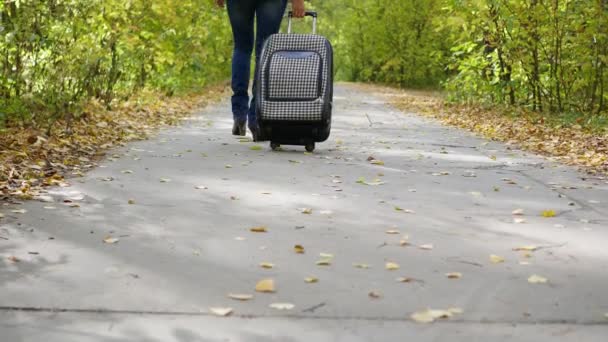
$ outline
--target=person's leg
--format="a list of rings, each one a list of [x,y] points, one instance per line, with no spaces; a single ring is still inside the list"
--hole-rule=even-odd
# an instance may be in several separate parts
[[[235,122],[233,129],[233,134],[238,135],[245,135],[245,128],[247,117],[249,110],[249,100],[248,91],[250,75],[251,61],[251,56],[254,45],[254,21],[256,0],[228,0],[227,3],[228,12],[233,32],[234,46],[232,65],[232,88],[233,92],[232,101],[232,110]]]
[[[287,0],[256,0],[256,52],[256,73],[257,75],[258,63],[263,43],[271,35],[279,31],[281,23],[285,10],[287,4]],[[256,127],[257,120],[256,118],[255,97],[255,93],[257,85],[254,78],[253,87],[253,93],[251,103],[249,109],[249,128]]]

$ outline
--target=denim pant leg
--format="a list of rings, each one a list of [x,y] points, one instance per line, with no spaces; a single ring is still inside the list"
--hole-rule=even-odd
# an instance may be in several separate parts
[[[287,0],[257,0],[256,13],[256,25],[257,30],[256,35],[256,65],[255,69],[257,75],[258,63],[263,43],[264,43],[269,36],[278,32],[284,15],[287,3]],[[255,106],[256,102],[255,95],[257,86],[255,78],[254,80],[253,85],[253,93],[251,103],[249,109],[249,125],[254,125],[257,123],[256,110]]]
[[[228,12],[232,28],[234,43],[234,48],[232,62],[232,88],[233,92],[232,101],[232,110],[234,118],[240,120],[245,120],[249,111],[249,100],[248,91],[250,75],[251,61],[251,57],[254,45],[254,20],[256,8],[256,0],[228,0],[227,3]]]

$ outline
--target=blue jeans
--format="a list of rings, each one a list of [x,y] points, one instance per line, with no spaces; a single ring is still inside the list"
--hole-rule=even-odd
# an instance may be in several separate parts
[[[243,121],[248,118],[250,126],[254,126],[256,122],[255,99],[256,83],[254,78],[251,103],[249,103],[248,87],[250,78],[251,58],[254,46],[254,18],[257,24],[255,41],[256,63],[256,74],[263,42],[271,35],[278,32],[286,8],[287,0],[227,0],[227,6],[233,33],[234,43],[234,48],[232,64],[232,109],[235,120]]]

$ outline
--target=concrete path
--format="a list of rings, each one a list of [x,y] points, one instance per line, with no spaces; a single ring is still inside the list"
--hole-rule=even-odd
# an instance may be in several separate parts
[[[387,105],[384,97],[345,84],[336,88],[334,129],[330,141],[320,145],[313,155],[303,154],[303,147],[287,147],[279,153],[232,137],[228,102],[207,109],[179,127],[167,129],[152,140],[134,143],[112,152],[99,168],[83,177],[70,180],[71,186],[49,190],[54,202],[33,202],[0,208],[5,217],[0,220],[0,342],[36,341],[57,342],[79,341],[403,341],[407,336],[416,341],[606,341],[608,330],[608,190],[607,180],[588,178],[569,167],[556,165],[542,158],[487,141],[412,114],[399,112]],[[428,325],[411,321],[410,314],[427,309],[461,308],[464,312]],[[267,278],[275,279],[276,293],[255,293],[256,282]],[[231,307],[234,311],[231,317],[218,317],[208,312],[209,307]],[[295,304],[295,309],[281,311],[268,307],[277,302]],[[249,302],[227,298],[229,293],[255,295]],[[528,280],[534,274],[546,279],[547,283],[532,284]],[[267,226],[267,233],[250,232],[253,226]],[[505,258],[503,263],[491,263],[490,254]],[[535,251],[513,251],[522,246],[534,246]],[[400,265],[398,270],[386,270],[388,262]],[[447,279],[450,272],[461,272],[461,278]],[[541,212],[553,210],[556,217],[542,217]],[[302,245],[306,253],[296,254],[293,246]],[[259,266],[264,262],[275,264],[271,270]],[[305,283],[307,276],[319,279],[317,283]],[[316,265],[323,258],[331,265]],[[11,211],[24,208],[24,215]],[[402,276],[410,282],[395,281]],[[512,214],[522,208],[523,215]]]

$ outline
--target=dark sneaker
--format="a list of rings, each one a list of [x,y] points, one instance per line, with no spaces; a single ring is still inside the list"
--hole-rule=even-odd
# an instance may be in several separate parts
[[[246,134],[246,124],[247,120],[246,119],[240,120],[242,119],[235,119],[234,122],[232,130],[232,134],[238,136],[245,136]]]

